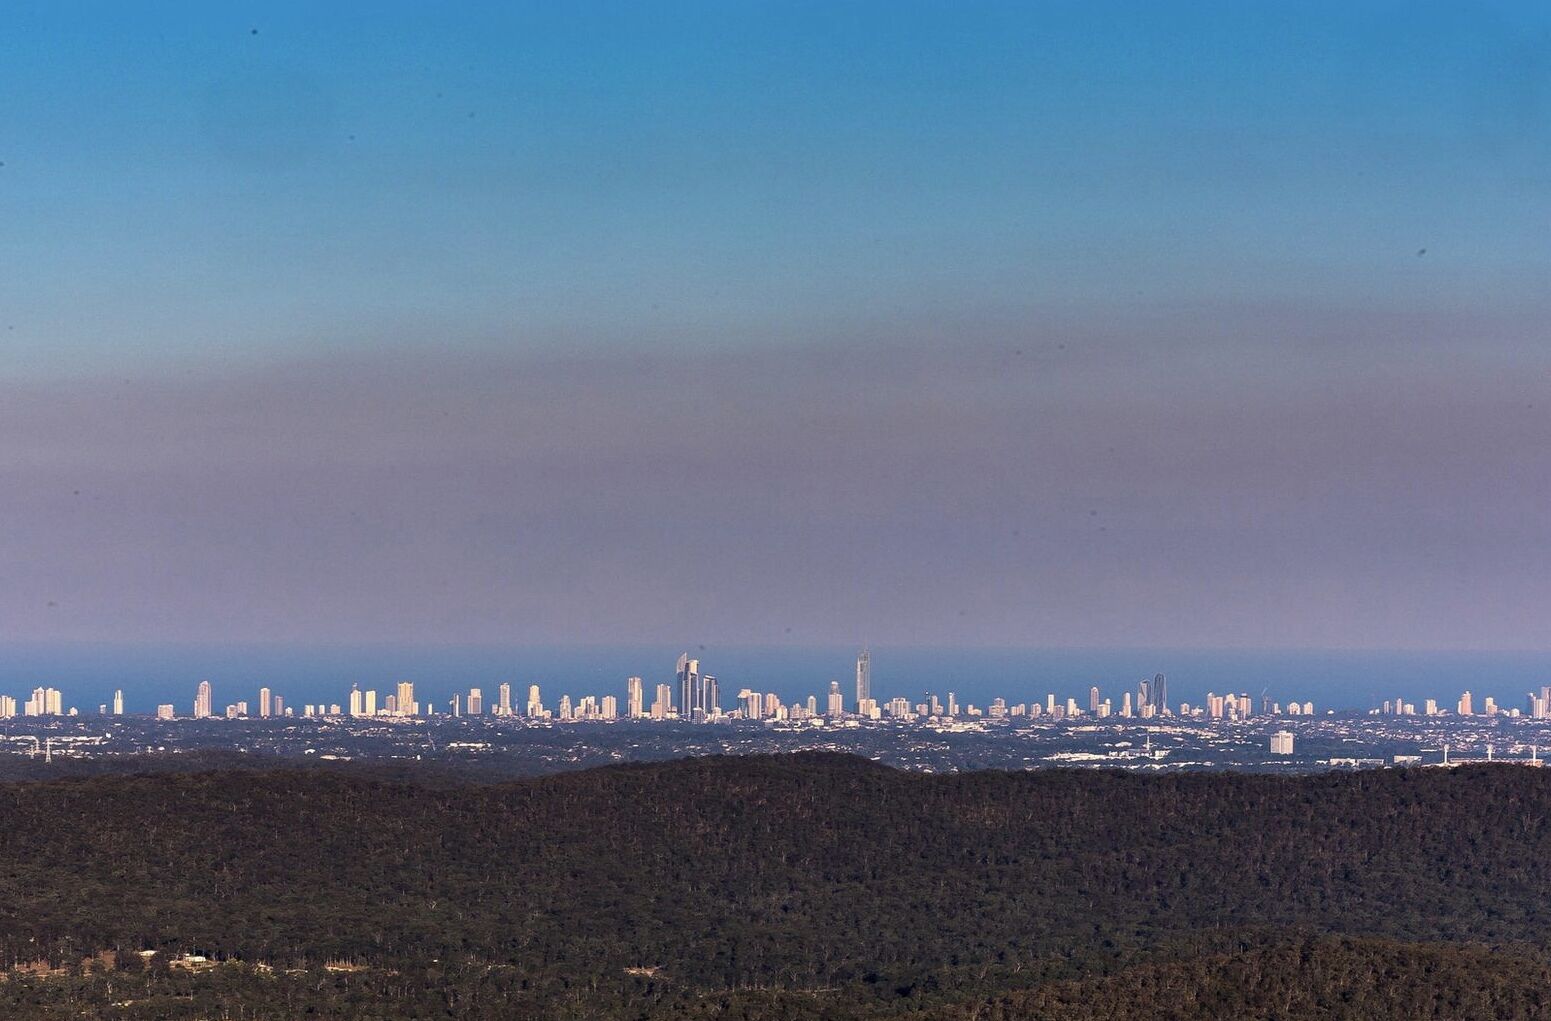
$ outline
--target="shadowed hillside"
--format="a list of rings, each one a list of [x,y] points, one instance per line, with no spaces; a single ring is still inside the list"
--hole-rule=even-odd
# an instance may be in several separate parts
[[[1444,987],[1508,1017],[1540,1016],[1523,983],[1546,989],[1540,948],[1551,946],[1551,776],[1518,767],[1329,774],[1295,778],[1210,774],[1150,778],[1093,772],[907,774],[846,756],[807,755],[624,766],[496,785],[341,770],[104,777],[0,786],[0,964],[12,968],[42,959],[62,971],[0,984],[0,1003],[16,1017],[88,1002],[104,1016],[136,1016],[162,987],[171,1004],[308,1004],[323,1017],[345,1000],[378,1003],[365,1013],[382,1017],[732,1015],[736,1016],[931,1017],[1432,1017],[1417,1005]],[[229,962],[200,972],[168,968],[184,952]],[[106,949],[117,959],[82,971],[79,962]],[[350,962],[361,970],[322,972],[328,962]],[[1490,956],[1481,948],[1509,944],[1515,952]],[[1191,1013],[1157,1012],[1188,1001]]]

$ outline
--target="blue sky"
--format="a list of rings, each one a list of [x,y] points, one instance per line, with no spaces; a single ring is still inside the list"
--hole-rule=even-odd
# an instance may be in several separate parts
[[[1551,278],[1551,14],[1540,4],[119,4],[9,2],[0,12],[0,372],[0,563],[17,582],[0,599],[0,626],[26,640],[381,640],[662,641],[696,628],[728,641],[888,639],[1006,644],[1543,647],[1536,623],[1551,606],[1551,538],[1537,511],[1551,495],[1546,280]],[[693,598],[662,603],[661,588],[686,564],[702,579]]]
[[[1029,314],[1051,307],[1097,316],[1115,305],[1287,301],[1396,308],[1535,305],[1549,268],[1543,216],[1551,164],[1549,17],[1540,5],[1295,4],[909,4],[327,5],[15,4],[0,12],[0,194],[9,375],[85,371],[149,356],[208,364],[347,345],[769,343],[836,338],[916,314]]]

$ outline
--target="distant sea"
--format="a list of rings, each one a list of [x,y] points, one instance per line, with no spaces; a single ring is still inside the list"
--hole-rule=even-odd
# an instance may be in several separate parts
[[[218,707],[244,698],[255,703],[258,687],[267,685],[291,704],[346,702],[351,683],[385,692],[399,680],[413,680],[421,697],[444,707],[453,692],[479,686],[491,702],[500,683],[511,682],[516,701],[536,682],[551,707],[564,695],[623,695],[627,676],[642,675],[648,687],[672,681],[677,655],[687,650],[720,680],[723,706],[730,706],[740,688],[776,692],[786,701],[824,694],[835,679],[851,701],[856,648],[650,647],[494,648],[490,647],[374,646],[355,647],[24,645],[0,645],[0,693],[24,697],[37,685],[62,688],[66,703],[90,714],[122,687],[129,712],[146,712],[167,701],[187,712],[199,680],[210,679]],[[1092,684],[1116,702],[1143,677],[1166,673],[1171,704],[1201,702],[1208,691],[1314,702],[1317,711],[1367,709],[1396,697],[1421,705],[1428,697],[1451,709],[1462,690],[1470,689],[1479,708],[1488,695],[1505,708],[1522,706],[1526,692],[1551,682],[1551,652],[1393,652],[1136,649],[959,649],[874,646],[872,650],[873,695],[883,701],[899,694],[918,702],[925,691],[981,705],[1000,695],[1011,703],[1072,697],[1085,707]]]

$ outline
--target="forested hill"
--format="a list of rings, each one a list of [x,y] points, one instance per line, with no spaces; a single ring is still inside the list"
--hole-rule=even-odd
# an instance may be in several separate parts
[[[846,756],[806,754],[612,767],[506,784],[428,784],[351,769],[106,777],[0,786],[0,967],[43,961],[69,968],[102,951],[118,951],[113,967],[0,982],[0,1011],[32,1016],[205,1017],[240,1002],[251,1016],[508,1017],[747,1016],[1089,1018],[1094,1003],[1112,1003],[1111,1016],[1409,1017],[1447,975],[1473,975],[1468,994],[1503,1017],[1537,1017],[1551,942],[1551,775],[1517,766],[1345,773],[1286,778],[1218,773],[1152,777],[1086,771],[912,775]],[[1190,1014],[1146,1014],[1136,992],[1148,984],[1201,997]],[[1363,1014],[1316,1013],[1312,1002],[1362,988]],[[166,967],[188,952],[234,962],[203,973]],[[1410,990],[1389,1015],[1379,1008],[1395,990]],[[332,960],[361,970],[322,970]]]

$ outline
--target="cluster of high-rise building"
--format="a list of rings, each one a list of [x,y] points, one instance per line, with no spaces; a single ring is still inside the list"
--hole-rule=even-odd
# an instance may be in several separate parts
[[[1494,698],[1487,696],[1477,708],[1472,691],[1463,691],[1455,704],[1454,715],[1468,717],[1477,715],[1491,717],[1502,715],[1516,717],[1521,715],[1538,719],[1551,717],[1551,686],[1543,686],[1539,691],[1527,693],[1527,706],[1523,712],[1517,709],[1504,709],[1497,704]],[[1425,700],[1419,713],[1415,703],[1398,699],[1385,700],[1378,712],[1385,715],[1434,717],[1448,715],[1433,698]]]
[[[403,681],[398,683],[393,691],[382,693],[381,699],[376,689],[363,690],[357,685],[353,684],[345,706],[338,705],[309,704],[303,707],[302,716],[331,716],[411,718],[422,715],[422,707],[416,696],[413,682]],[[479,689],[472,689],[477,701]],[[428,714],[431,708],[428,704],[425,708]]]
[[[1551,684],[1540,688],[1538,692],[1527,692],[1528,714],[1532,717],[1538,719],[1551,718]]]
[[[1121,693],[1118,703],[1095,685],[1088,689],[1086,703],[1048,693],[1043,701],[1010,704],[1000,697],[983,706],[961,702],[953,691],[942,697],[927,691],[918,701],[899,696],[881,702],[873,697],[870,653],[864,649],[855,660],[854,688],[849,701],[838,680],[830,682],[826,693],[787,703],[775,693],[743,687],[725,707],[717,677],[704,671],[699,660],[685,653],[677,661],[674,680],[649,686],[639,675],[626,679],[623,702],[614,694],[561,697],[552,707],[545,704],[539,684],[528,685],[525,701],[514,701],[512,684],[501,683],[492,702],[478,686],[453,695],[442,710],[417,698],[414,682],[404,681],[385,692],[353,685],[345,703],[292,705],[269,687],[259,687],[255,701],[239,700],[217,711],[210,681],[199,682],[190,713],[193,719],[323,717],[411,719],[435,716],[518,717],[539,721],[669,720],[702,723],[743,720],[784,721],[827,719],[914,721],[1019,718],[1034,720],[1179,718],[1237,721],[1274,716],[1312,716],[1315,710],[1311,701],[1278,703],[1261,695],[1258,707],[1248,693],[1207,694],[1203,703],[1169,705],[1167,677],[1160,673]],[[1551,684],[1528,693],[1526,709],[1503,709],[1489,696],[1478,707],[1470,690],[1463,692],[1450,713],[1432,698],[1420,707],[1403,699],[1386,700],[1375,713],[1397,716],[1551,718]],[[77,716],[77,708],[66,708],[59,688],[37,687],[25,702],[0,694],[0,719],[15,717]],[[99,715],[123,715],[124,692],[117,690],[110,703],[97,706]],[[177,719],[176,706],[162,703],[155,712],[159,719]]]
[[[29,699],[24,703],[19,703],[15,697],[7,695],[0,695],[0,719],[11,718],[19,715],[28,717],[51,716],[78,716],[78,710],[72,707],[67,710],[63,703],[63,695],[59,689],[51,687],[39,687],[34,689]]]
[[[1239,720],[1262,715],[1312,715],[1312,703],[1291,703],[1286,707],[1266,699],[1257,713],[1248,694],[1208,695],[1204,706],[1182,703],[1172,709],[1167,702],[1167,678],[1161,673],[1141,681],[1135,692],[1125,691],[1118,706],[1092,686],[1085,710],[1074,698],[1059,700],[1052,692],[1042,703],[1010,704],[998,697],[984,707],[961,702],[953,691],[941,697],[927,691],[918,702],[899,696],[882,703],[872,696],[870,653],[864,649],[856,659],[854,695],[849,701],[838,679],[830,682],[826,693],[787,703],[778,694],[745,687],[725,706],[716,677],[704,671],[699,660],[685,652],[676,664],[674,681],[648,686],[639,675],[627,678],[623,705],[615,695],[562,696],[552,707],[545,704],[539,685],[531,685],[521,712],[510,703],[510,686],[502,684],[498,703],[488,709],[480,688],[454,695],[448,706],[449,716],[520,715],[534,720],[575,721],[603,720],[670,720],[701,723],[743,720],[786,721],[829,719],[918,721],[935,719],[1014,718],[1065,720],[1085,717],[1135,719],[1182,717]],[[372,691],[359,698],[353,691],[349,716],[420,715],[416,710],[403,711],[405,696],[401,693],[398,707],[379,706]],[[339,706],[327,710],[338,716]]]

